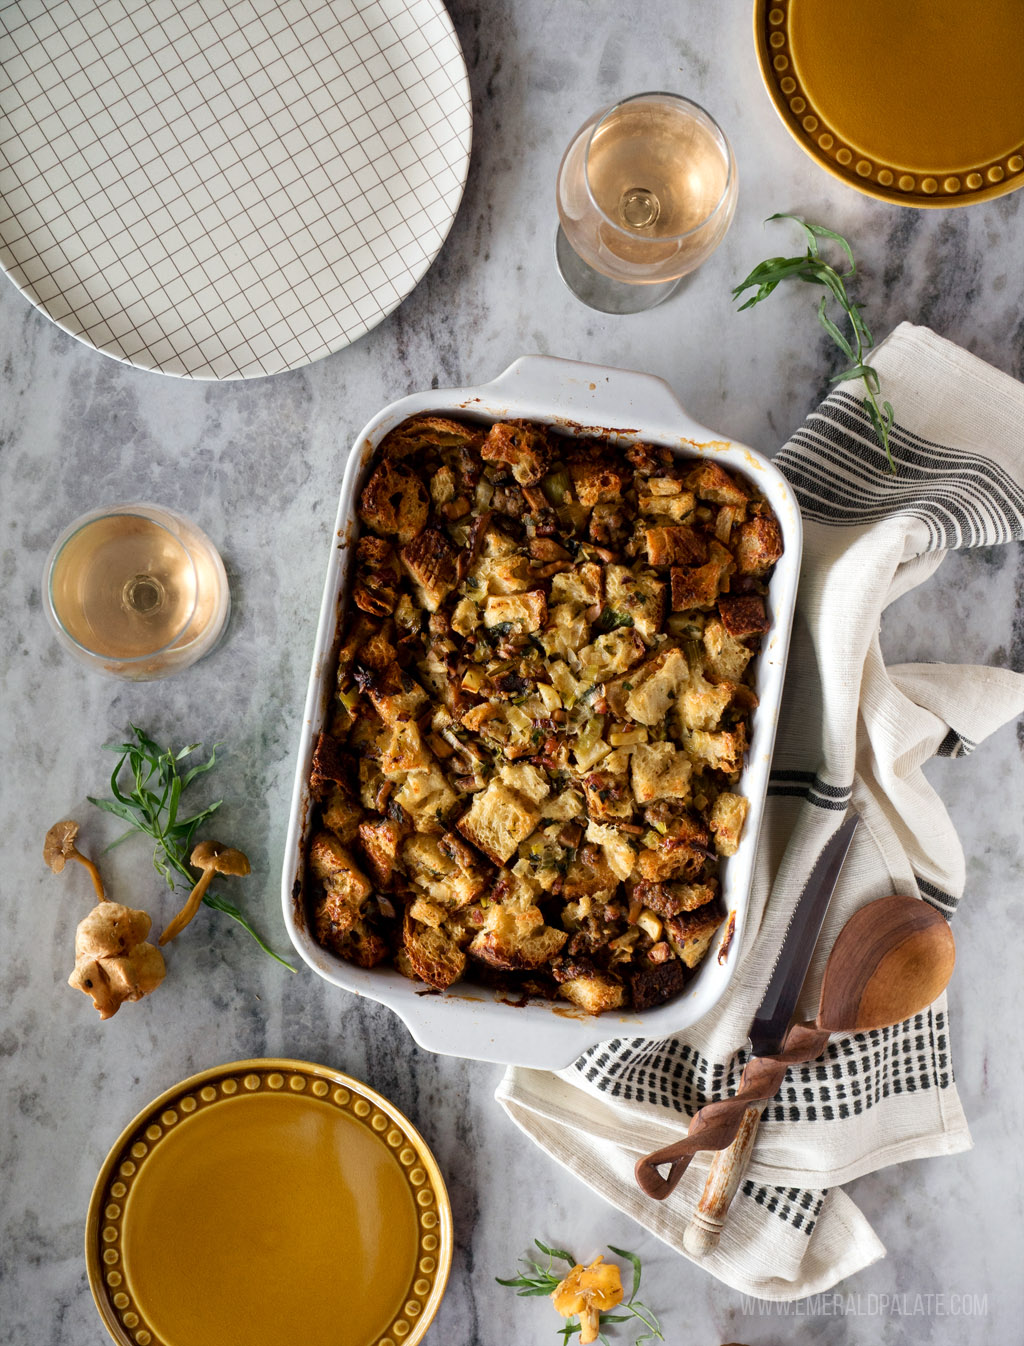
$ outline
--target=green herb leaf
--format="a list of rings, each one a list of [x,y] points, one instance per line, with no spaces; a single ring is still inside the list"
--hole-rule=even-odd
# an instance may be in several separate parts
[[[111,799],[88,797],[91,804],[130,823],[130,829],[115,840],[108,849],[123,843],[129,836],[141,833],[154,841],[153,866],[173,891],[182,879],[190,890],[196,880],[187,863],[196,831],[221,807],[220,799],[187,817],[180,816],[182,798],[193,781],[213,768],[216,761],[216,747],[209,758],[181,774],[177,765],[202,746],[196,743],[176,751],[162,748],[139,727],[131,725],[136,741],[104,746],[120,755],[110,778]],[[241,925],[268,955],[292,971],[296,970],[267,945],[238,907],[208,889],[202,903],[225,914]],[[126,792],[120,782],[126,770],[132,776],[133,788]]]
[[[866,354],[875,344],[862,315],[861,307],[849,298],[844,282],[856,275],[856,266],[851,246],[843,236],[821,225],[810,223],[795,215],[778,213],[765,221],[788,220],[798,225],[803,232],[807,248],[803,256],[786,258],[774,257],[759,264],[731,293],[736,300],[752,289],[756,292],[742,303],[738,311],[745,311],[768,297],[783,280],[795,279],[824,287],[829,292],[821,298],[817,311],[821,326],[850,362],[850,367],[830,380],[833,384],[856,378],[862,380],[865,388],[865,409],[894,475],[896,471],[889,436],[895,420],[891,405],[887,401],[880,409],[877,399],[880,387],[877,371],[866,362]],[[841,247],[849,263],[849,269],[841,274],[820,257],[819,239],[826,239]],[[837,303],[849,321],[854,340],[850,342],[826,311],[830,295]]]
[[[609,609],[604,609],[595,623],[595,629],[601,632],[606,633],[622,628],[634,626],[634,619],[630,614]]]

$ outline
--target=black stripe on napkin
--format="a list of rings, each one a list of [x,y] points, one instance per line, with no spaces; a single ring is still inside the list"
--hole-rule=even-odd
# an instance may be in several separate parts
[[[838,786],[827,784],[815,773],[792,771],[772,772],[767,792],[770,797],[801,797],[818,808],[835,811],[846,810],[852,795],[852,786]]]
[[[954,758],[964,756],[972,752],[977,745],[951,728],[936,750],[936,756]]]
[[[760,1186],[747,1178],[740,1189],[742,1195],[752,1199],[760,1206],[809,1236],[813,1230],[824,1203],[828,1189],[817,1191],[803,1189]]]
[[[960,899],[944,891],[915,873],[914,877],[922,898],[948,918],[956,911]]]
[[[953,1081],[945,1013],[929,1009],[900,1025],[850,1036],[829,1044],[819,1060],[790,1068],[779,1091],[764,1113],[763,1125],[833,1122],[860,1115],[888,1096],[952,1087]],[[580,1056],[572,1067],[601,1093],[615,1099],[652,1105],[690,1116],[706,1103],[734,1095],[749,1054],[746,1049],[736,1052],[726,1064],[713,1062],[676,1037],[658,1041],[612,1039]]]
[[[847,392],[836,391],[812,414],[775,461],[793,486],[805,516],[832,525],[869,524],[903,512],[926,523],[931,549],[975,546],[1024,538],[1024,491],[994,462],[976,454],[923,439],[896,425],[889,435],[899,470],[894,478],[861,401]]]

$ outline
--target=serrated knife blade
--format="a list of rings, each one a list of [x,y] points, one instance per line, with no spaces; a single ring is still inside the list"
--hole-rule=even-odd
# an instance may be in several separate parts
[[[751,1025],[750,1040],[752,1054],[759,1057],[775,1055],[780,1051],[801,990],[828,907],[860,819],[856,813],[851,813],[828,841],[815,863],[794,909],[762,1002]]]

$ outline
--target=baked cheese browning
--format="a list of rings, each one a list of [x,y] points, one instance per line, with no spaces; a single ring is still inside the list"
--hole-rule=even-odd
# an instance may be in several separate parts
[[[782,552],[781,530],[769,506],[747,482],[710,459],[683,459],[658,446],[563,436],[529,422],[499,422],[487,427],[424,415],[401,423],[379,444],[358,504],[364,532],[355,545],[350,606],[342,622],[334,701],[313,758],[310,782],[316,816],[306,864],[312,924],[320,944],[365,968],[389,960],[405,975],[441,991],[466,978],[528,994],[562,998],[589,1013],[656,1006],[680,994],[713,942],[723,917],[717,864],[739,847],[749,804],[737,791],[757,700],[752,675],[760,641],[769,628],[768,579]]]

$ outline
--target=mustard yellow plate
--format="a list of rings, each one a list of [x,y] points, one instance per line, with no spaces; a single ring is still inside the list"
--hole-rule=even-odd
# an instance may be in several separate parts
[[[833,174],[865,194],[914,207],[953,207],[990,199],[1024,186],[1024,4],[1019,0],[860,0],[843,6],[828,0],[756,0],[755,36],[762,77],[784,123],[809,156]]]
[[[128,1126],[110,1152],[95,1184],[87,1219],[86,1256],[92,1293],[109,1334],[122,1346],[413,1346],[424,1336],[444,1293],[452,1255],[451,1212],[443,1180],[430,1150],[410,1122],[384,1098],[346,1075],[319,1065],[278,1059],[240,1061],[195,1075],[161,1095]]]

